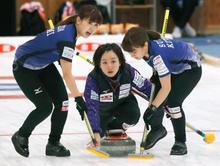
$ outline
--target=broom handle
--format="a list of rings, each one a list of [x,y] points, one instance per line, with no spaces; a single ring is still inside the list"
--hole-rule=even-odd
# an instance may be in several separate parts
[[[167,7],[165,11],[164,20],[161,34],[162,37],[165,37],[167,26],[169,17],[170,9]]]
[[[92,141],[94,145],[95,147],[97,142],[94,134],[94,133],[91,127],[90,123],[88,119],[87,113],[84,111],[84,119],[89,133],[91,137]]]
[[[144,150],[144,146],[147,136],[149,128],[148,124],[145,124],[143,133],[142,140],[140,146],[140,151],[143,152]],[[152,86],[150,95],[149,102],[148,106],[150,106],[153,100],[155,88],[155,86],[152,82]],[[134,88],[132,88],[132,91],[137,94],[140,94],[136,92],[139,92]],[[145,96],[144,99],[149,99],[144,95]]]

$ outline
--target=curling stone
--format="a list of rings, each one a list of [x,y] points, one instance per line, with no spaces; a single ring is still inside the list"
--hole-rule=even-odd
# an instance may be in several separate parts
[[[115,130],[110,132],[108,136],[104,137],[101,141],[101,143],[100,150],[101,150],[108,153],[110,156],[115,157],[119,157],[128,156],[128,154],[133,153],[135,153],[136,149],[136,145],[135,141],[130,138],[124,131],[122,132],[117,132],[121,130]]]

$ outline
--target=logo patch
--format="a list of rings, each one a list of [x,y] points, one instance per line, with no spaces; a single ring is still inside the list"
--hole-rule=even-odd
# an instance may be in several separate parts
[[[100,101],[103,102],[113,102],[113,92],[109,93],[103,94],[100,95]]]
[[[124,84],[120,86],[119,97],[119,99],[129,96],[130,90],[131,85],[129,84]]]
[[[65,111],[63,112],[68,111],[69,101],[67,100],[65,101],[63,101],[61,111]]]
[[[58,26],[57,28],[57,32],[61,32],[62,31],[65,29],[66,25],[61,25],[63,26]]]
[[[144,86],[144,84],[145,78],[144,78],[136,71],[135,70],[135,75],[133,81],[133,83],[139,87],[140,88]]]
[[[164,62],[161,56],[159,55],[157,55],[153,60],[153,64],[155,69],[158,73],[159,76],[165,75],[165,74],[169,73],[169,71]]]
[[[66,58],[70,60],[72,60],[73,57],[75,53],[74,49],[73,49],[69,47],[64,47],[62,55],[62,57]]]
[[[98,102],[99,96],[94,90],[91,90],[91,93],[90,98],[93,100],[97,100]]]
[[[36,95],[43,92],[42,88],[41,87],[34,89],[35,96]]]

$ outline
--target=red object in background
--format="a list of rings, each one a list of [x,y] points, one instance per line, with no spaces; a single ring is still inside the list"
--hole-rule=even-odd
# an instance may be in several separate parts
[[[96,50],[100,44],[98,43],[82,43],[77,45],[76,44],[76,48],[81,51],[83,51],[92,52]]]
[[[0,44],[0,53],[5,53],[9,52],[14,51],[16,47],[12,45],[8,44]]]

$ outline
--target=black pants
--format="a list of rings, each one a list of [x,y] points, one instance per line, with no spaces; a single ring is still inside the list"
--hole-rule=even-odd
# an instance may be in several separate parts
[[[181,28],[184,28],[186,24],[190,19],[195,9],[198,4],[198,0],[183,0],[183,4],[181,9],[177,4],[176,0],[161,0],[161,3],[163,7],[170,7],[170,12],[174,21],[175,25]]]
[[[185,99],[191,92],[197,84],[201,77],[202,71],[201,66],[200,68],[196,68],[189,70],[177,75],[171,75],[171,90],[166,100],[162,105],[166,105],[170,108],[180,107],[182,116],[179,118],[171,118],[171,120],[173,127],[175,135],[175,139],[176,141],[185,142],[186,140],[185,126],[186,124],[185,115],[183,110],[182,105]],[[160,85],[158,76],[153,76],[152,83],[153,81],[156,85],[156,95],[157,93],[161,87]]]
[[[14,76],[19,86],[25,95],[36,107],[28,116],[19,130],[19,134],[25,137],[29,137],[36,126],[45,119],[53,112],[51,118],[51,131],[49,137],[49,142],[55,142],[59,141],[66,121],[68,110],[67,112],[68,104],[68,97],[66,89],[63,80],[54,64],[52,64],[43,69],[39,70],[30,70],[23,67],[17,64],[13,64],[13,70]],[[18,108],[19,110],[19,105]]]
[[[140,111],[136,98],[132,95],[130,95],[125,101],[112,110],[106,111],[100,110],[100,122],[102,131],[101,136],[103,136],[106,134],[106,130],[113,129],[122,129],[126,130],[126,127],[132,126],[136,124],[139,120],[140,116]]]

